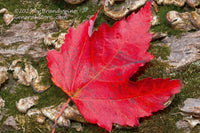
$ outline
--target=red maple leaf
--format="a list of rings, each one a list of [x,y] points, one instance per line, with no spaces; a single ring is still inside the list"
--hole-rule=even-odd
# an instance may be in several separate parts
[[[164,108],[164,103],[174,94],[180,92],[180,85],[179,80],[161,79],[153,79],[149,78],[135,82],[129,81],[129,78],[142,66],[147,62],[154,58],[151,54],[147,52],[152,35],[148,33],[150,26],[151,16],[150,3],[147,3],[145,7],[140,10],[137,14],[133,13],[126,19],[117,22],[111,27],[105,23],[100,26],[97,31],[92,32],[95,19],[98,13],[93,16],[90,20],[84,22],[76,29],[70,28],[68,34],[66,34],[64,43],[61,48],[61,51],[52,50],[47,53],[48,66],[52,77],[52,81],[66,93],[70,97],[67,103],[72,99],[77,106],[84,118],[91,123],[95,123],[111,132],[112,128],[112,124],[115,123],[125,126],[135,126],[139,125],[138,118],[152,115],[152,112],[155,112]]]

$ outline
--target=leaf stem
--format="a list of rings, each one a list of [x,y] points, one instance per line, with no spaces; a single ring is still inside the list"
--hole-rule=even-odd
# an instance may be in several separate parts
[[[71,97],[69,97],[67,101],[64,106],[63,106],[56,119],[53,127],[52,133],[56,132],[55,131],[56,125],[59,118],[66,107],[71,100]]]

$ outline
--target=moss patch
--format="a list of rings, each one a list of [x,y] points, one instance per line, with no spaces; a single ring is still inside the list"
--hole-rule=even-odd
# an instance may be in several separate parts
[[[33,66],[38,72],[38,74],[42,76],[42,78],[40,84],[43,85],[53,85],[51,81],[51,76],[47,65],[47,61],[46,57],[44,57],[40,58],[38,59],[40,60],[34,61],[34,59],[31,59],[31,62]]]
[[[169,47],[166,45],[162,46],[158,46],[157,44],[157,46],[153,46],[151,45],[148,51],[150,51],[152,55],[153,55],[157,58],[159,58],[159,57],[164,60],[167,60],[167,56],[171,55],[170,54],[170,47]]]
[[[180,133],[184,131],[182,130],[178,130],[175,125],[175,123],[183,118],[184,117],[179,114],[173,115],[175,113],[179,112],[179,111],[178,107],[182,105],[184,101],[188,98],[199,98],[200,94],[200,70],[199,66],[192,64],[190,64],[176,71],[171,69],[171,73],[167,74],[164,70],[160,77],[165,78],[166,78],[166,75],[172,79],[178,79],[182,80],[185,84],[185,86],[181,91],[181,93],[177,94],[171,105],[167,108],[154,114],[154,115],[148,118],[143,120],[140,127],[139,128],[139,132],[160,132],[164,133],[171,132],[175,132]],[[160,65],[159,64],[152,66],[150,69],[150,71],[159,71],[161,70],[155,68],[155,66]],[[192,131],[193,132],[198,132],[200,128],[200,126],[196,126]],[[150,73],[149,68],[142,77],[143,78],[146,74]],[[153,72],[156,73],[158,72]],[[160,76],[155,76],[158,77]]]

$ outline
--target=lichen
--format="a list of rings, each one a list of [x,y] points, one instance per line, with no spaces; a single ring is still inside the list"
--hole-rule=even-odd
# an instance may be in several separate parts
[[[167,33],[170,35],[182,36],[180,35],[184,32],[183,31],[177,30],[172,29],[170,24],[167,22],[166,17],[167,12],[174,10],[179,12],[183,12],[189,10],[195,10],[193,9],[188,6],[187,6],[184,8],[179,7],[172,5],[166,5],[164,6],[159,6],[159,12],[157,14],[159,18],[160,24],[161,25],[158,25],[152,28],[154,30],[152,31],[159,32]]]
[[[1,45],[0,43],[0,48],[3,49],[7,50],[8,49],[17,49],[20,44],[23,44],[20,42],[16,43],[14,43],[10,45],[6,45],[2,43]]]

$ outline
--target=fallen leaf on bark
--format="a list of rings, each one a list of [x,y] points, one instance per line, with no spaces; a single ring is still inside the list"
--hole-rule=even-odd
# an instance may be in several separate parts
[[[164,104],[172,95],[180,92],[180,85],[179,80],[161,79],[153,79],[149,78],[134,82],[128,80],[141,66],[155,57],[147,52],[152,35],[148,33],[150,26],[151,16],[150,3],[147,3],[145,7],[140,10],[137,14],[133,13],[126,19],[116,22],[111,28],[108,24],[104,23],[97,29],[99,30],[93,32],[93,27],[95,19],[98,13],[95,14],[91,19],[80,24],[77,29],[70,28],[68,34],[66,34],[64,43],[61,48],[61,51],[52,50],[47,53],[48,66],[50,70],[54,84],[61,88],[70,98],[66,104],[66,106],[71,99],[75,103],[83,116],[88,122],[95,123],[109,131],[112,131],[112,124],[115,123],[125,126],[139,126],[138,118],[152,115],[152,112],[155,112],[164,108]]]

